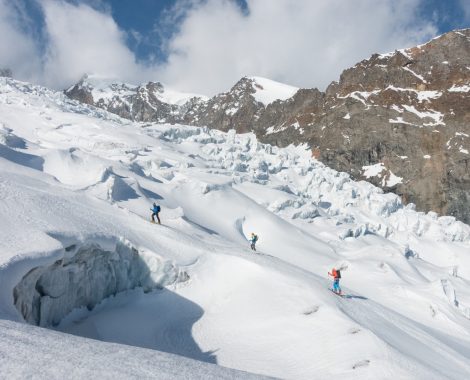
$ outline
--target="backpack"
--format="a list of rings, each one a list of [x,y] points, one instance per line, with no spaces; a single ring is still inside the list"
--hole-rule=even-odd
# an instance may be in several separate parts
[[[258,238],[258,236],[256,235],[254,235],[252,240],[254,243],[257,242]]]
[[[156,207],[156,211],[158,214],[161,210],[161,208],[158,204]]]
[[[336,269],[336,274],[335,278],[336,278],[340,279],[341,277],[341,273],[339,269],[337,271]]]

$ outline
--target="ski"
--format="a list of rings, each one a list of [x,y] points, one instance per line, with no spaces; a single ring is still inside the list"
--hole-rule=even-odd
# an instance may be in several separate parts
[[[347,295],[345,294],[341,294],[334,291],[333,289],[329,288],[330,291],[336,295],[342,298],[347,298]]]

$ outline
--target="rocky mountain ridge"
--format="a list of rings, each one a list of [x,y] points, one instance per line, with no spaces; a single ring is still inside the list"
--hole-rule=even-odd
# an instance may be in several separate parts
[[[386,191],[393,191],[403,196],[405,202],[413,202],[423,211],[435,211],[441,214],[453,215],[466,222],[470,222],[470,173],[468,169],[470,146],[470,28],[451,32],[438,37],[423,45],[386,54],[375,54],[343,72],[338,82],[334,82],[323,92],[316,89],[290,89],[289,96],[273,97],[269,103],[260,102],[259,93],[270,84],[257,77],[245,77],[233,86],[231,90],[208,99],[201,97],[190,97],[171,103],[163,95],[166,89],[159,83],[150,83],[140,86],[116,85],[102,97],[96,96],[96,89],[86,84],[86,78],[65,92],[70,97],[137,121],[179,123],[242,132],[254,131],[260,140],[281,146],[291,144],[308,143],[315,157],[337,170],[349,172],[354,179],[365,179],[381,187]]]

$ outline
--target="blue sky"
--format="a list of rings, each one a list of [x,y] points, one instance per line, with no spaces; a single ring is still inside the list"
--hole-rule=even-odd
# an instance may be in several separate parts
[[[458,28],[470,27],[470,0],[81,0],[0,0],[0,33],[5,37],[0,42],[0,67],[11,67],[17,77],[59,88],[67,87],[87,72],[134,82],[150,80],[159,80],[181,90],[211,94],[227,89],[243,75],[259,75],[302,87],[316,87],[323,88],[338,77],[342,70],[375,52],[384,52],[424,42],[437,35]]]
[[[155,57],[160,60],[165,60],[166,56],[161,47],[166,38],[170,37],[177,29],[176,25],[164,22],[165,12],[170,12],[176,1],[174,0],[104,0],[100,1],[81,1],[102,10],[110,12],[113,18],[122,29],[128,32],[128,45],[135,53],[139,59],[145,60],[151,57]],[[243,11],[247,11],[247,4],[245,0],[232,0]],[[27,0],[32,4],[36,0]]]

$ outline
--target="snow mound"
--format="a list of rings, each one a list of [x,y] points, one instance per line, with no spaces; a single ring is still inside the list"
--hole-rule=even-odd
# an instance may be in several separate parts
[[[96,158],[89,154],[85,153],[79,149],[69,148],[70,149],[52,151],[43,157],[45,161],[43,171],[52,175],[62,183],[79,187],[86,187],[96,183],[101,179],[105,170],[103,166],[103,161]]]

